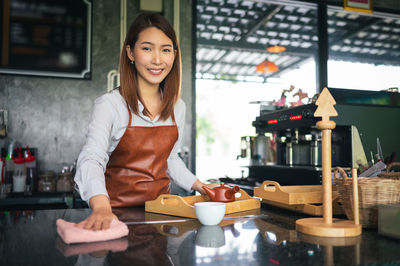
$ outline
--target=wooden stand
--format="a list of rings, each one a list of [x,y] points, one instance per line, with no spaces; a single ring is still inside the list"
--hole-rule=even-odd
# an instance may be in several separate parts
[[[317,100],[316,104],[318,107],[314,114],[315,117],[322,117],[322,121],[317,122],[316,127],[322,131],[322,173],[323,195],[323,218],[307,218],[296,220],[296,230],[306,234],[330,237],[347,237],[360,235],[362,231],[362,228],[358,220],[358,206],[354,206],[354,213],[355,221],[332,219],[332,185],[331,162],[331,130],[335,128],[336,125],[334,121],[329,120],[329,116],[337,116],[337,112],[333,107],[336,103],[326,87],[324,89]],[[358,205],[358,196],[357,175],[353,176],[353,197],[354,205]]]

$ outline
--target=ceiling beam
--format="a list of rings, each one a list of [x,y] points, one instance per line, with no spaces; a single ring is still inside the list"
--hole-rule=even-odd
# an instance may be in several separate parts
[[[240,42],[244,42],[250,36],[258,29],[260,28],[260,26],[266,25],[267,22],[277,13],[282,9],[282,6],[278,6],[271,10],[270,12],[266,13],[264,17],[260,18],[259,20],[254,23],[255,24],[247,33],[243,35],[239,41]]]
[[[246,41],[247,37],[251,36],[261,25],[265,25],[265,23],[269,20],[278,12],[279,12],[282,7],[283,6],[278,6],[264,16],[254,23],[254,25],[246,34],[242,35],[242,36],[236,44],[235,42],[235,47],[246,45]],[[217,60],[212,64],[211,64],[209,68],[204,71],[208,71],[210,69],[216,64],[222,61],[229,54],[232,49],[227,49],[229,50],[226,50],[224,55],[223,55]]]
[[[362,24],[356,28],[352,29],[349,31],[344,35],[337,38],[332,39],[334,40],[329,41],[329,46],[340,44],[344,42],[344,40],[349,39],[352,37],[356,36],[359,33],[366,30],[372,26],[376,24],[382,20],[377,18],[372,18],[368,23],[364,24]]]

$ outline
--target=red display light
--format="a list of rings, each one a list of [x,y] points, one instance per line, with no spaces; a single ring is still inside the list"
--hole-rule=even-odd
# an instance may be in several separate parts
[[[294,115],[296,116],[292,116],[291,115],[290,120],[298,120],[302,119],[302,116],[300,115]]]
[[[273,124],[277,124],[278,122],[278,120],[276,119],[271,119],[273,120],[269,120],[266,122],[270,125]]]

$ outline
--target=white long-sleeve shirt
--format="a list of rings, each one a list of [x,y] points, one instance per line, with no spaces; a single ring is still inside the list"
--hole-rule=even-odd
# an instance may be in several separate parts
[[[129,120],[129,114],[127,108],[126,102],[117,89],[103,95],[95,100],[94,108],[90,119],[86,141],[78,157],[76,174],[74,179],[76,183],[82,199],[88,201],[91,197],[101,194],[108,196],[105,184],[105,172],[109,157],[118,144],[126,130]],[[176,184],[187,191],[190,191],[193,184],[197,178],[189,171],[184,163],[178,155],[182,139],[185,119],[185,104],[180,98],[174,108],[175,119],[178,129],[178,139],[173,148],[167,161],[168,166],[167,174]],[[140,101],[138,102],[139,112],[139,116],[132,113],[132,126],[146,126],[150,127],[168,125],[174,125],[171,117],[164,121],[158,121],[158,115],[153,121],[142,113],[144,108]]]

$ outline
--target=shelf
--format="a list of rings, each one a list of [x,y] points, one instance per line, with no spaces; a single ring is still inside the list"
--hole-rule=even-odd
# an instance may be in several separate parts
[[[80,199],[80,197],[72,192],[36,192],[29,196],[22,193],[12,193],[8,194],[6,198],[0,200],[0,211],[15,210],[29,210],[52,209],[57,209],[78,208],[87,207],[86,203]]]

